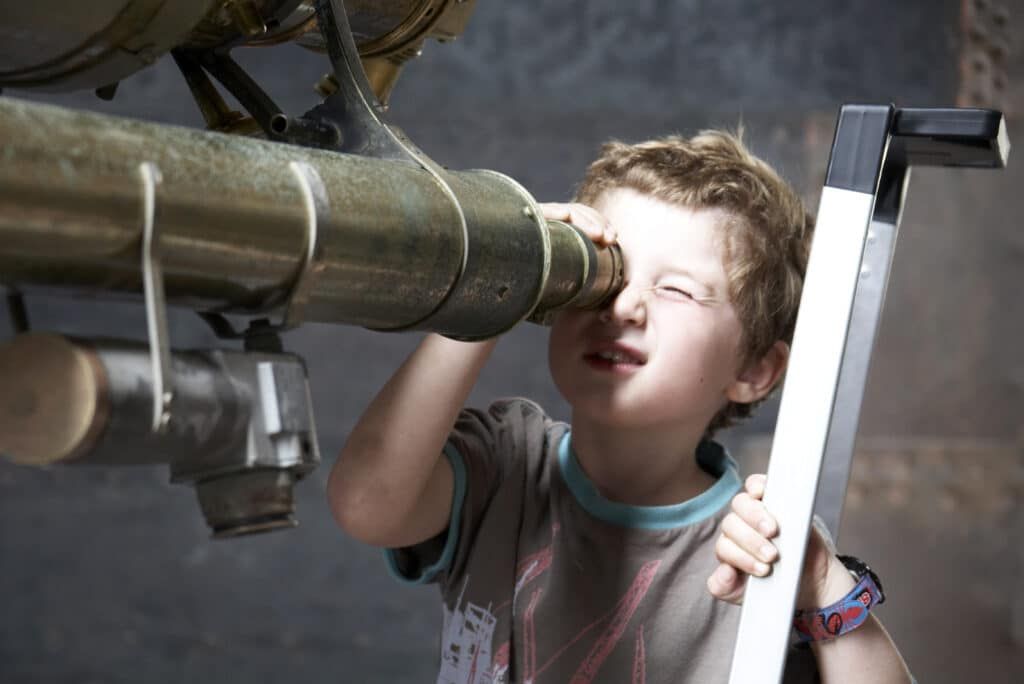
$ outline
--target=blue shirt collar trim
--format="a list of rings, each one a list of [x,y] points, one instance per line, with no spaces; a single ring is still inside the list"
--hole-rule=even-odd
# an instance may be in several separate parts
[[[590,514],[604,521],[624,527],[657,530],[666,530],[696,523],[711,517],[725,507],[740,490],[741,485],[736,464],[723,447],[714,441],[702,441],[698,447],[696,457],[702,468],[718,478],[714,485],[698,496],[677,504],[660,506],[637,506],[615,502],[605,498],[585,475],[571,446],[570,432],[566,432],[559,445],[558,456],[561,473],[569,489],[580,505]]]

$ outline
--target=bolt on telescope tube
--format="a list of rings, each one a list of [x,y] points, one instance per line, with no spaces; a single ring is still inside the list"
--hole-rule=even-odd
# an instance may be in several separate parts
[[[139,256],[143,190],[138,171],[142,163],[154,164],[162,178],[155,201],[168,302],[196,309],[247,314],[265,313],[285,306],[296,279],[306,277],[303,320],[351,324],[384,330],[429,329],[468,340],[498,335],[528,317],[542,322],[555,307],[601,303],[621,288],[622,264],[617,248],[596,247],[569,226],[540,218],[533,198],[511,179],[491,171],[446,171],[437,176],[411,163],[370,158],[83,112],[2,98],[0,108],[0,283],[29,290],[37,286],[115,293],[138,293],[142,290]],[[315,256],[302,273],[308,236],[315,235]],[[312,181],[302,188],[291,169],[300,163]]]

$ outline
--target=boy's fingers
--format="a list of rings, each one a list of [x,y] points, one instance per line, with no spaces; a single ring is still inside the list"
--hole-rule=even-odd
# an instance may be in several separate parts
[[[718,560],[729,565],[736,570],[744,573],[761,577],[769,574],[771,568],[768,564],[758,560],[744,550],[727,536],[720,535],[716,544],[715,553]]]
[[[570,223],[580,229],[594,242],[610,244],[616,240],[616,234],[604,216],[591,207],[577,203],[542,203],[540,207],[544,218],[550,220],[558,220]]]
[[[717,598],[732,603],[739,604],[745,591],[746,576],[739,573],[729,565],[721,563],[707,579],[707,587],[710,593]]]
[[[569,222],[583,230],[592,241],[599,242],[608,242],[612,233],[607,220],[595,210],[584,205],[571,205]]]
[[[724,519],[722,525],[722,532],[747,553],[766,563],[773,563],[778,558],[778,552],[775,546],[734,513],[730,513]]]
[[[548,220],[554,220],[569,221],[571,213],[569,204],[561,203],[541,203],[539,205],[543,217]]]
[[[745,489],[752,497],[759,499],[763,499],[767,479],[765,474],[752,474],[745,480]]]
[[[741,492],[732,499],[732,509],[740,518],[766,538],[770,539],[778,533],[778,527],[774,517],[770,515],[762,502],[752,497],[745,492]]]

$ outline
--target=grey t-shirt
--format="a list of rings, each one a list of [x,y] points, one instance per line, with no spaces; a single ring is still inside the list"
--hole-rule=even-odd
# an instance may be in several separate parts
[[[444,614],[438,684],[630,682],[634,684],[727,682],[739,617],[739,608],[712,598],[705,582],[717,564],[713,548],[730,500],[741,488],[735,462],[714,442],[701,443],[696,456],[701,466],[718,480],[703,494],[674,506],[634,507],[606,500],[586,478],[573,453],[569,425],[550,420],[537,405],[524,399],[496,401],[487,411],[463,410],[444,450],[456,474],[451,523],[445,534],[416,546],[386,552],[392,570],[407,582],[438,582],[443,596]],[[786,682],[818,680],[808,651],[789,657]]]

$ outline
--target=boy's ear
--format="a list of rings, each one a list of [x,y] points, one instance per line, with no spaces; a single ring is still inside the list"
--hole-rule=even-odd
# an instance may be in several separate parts
[[[790,350],[788,344],[780,340],[776,342],[761,359],[749,364],[726,390],[726,395],[729,400],[736,403],[752,403],[766,396],[778,382],[781,378],[786,368]]]

